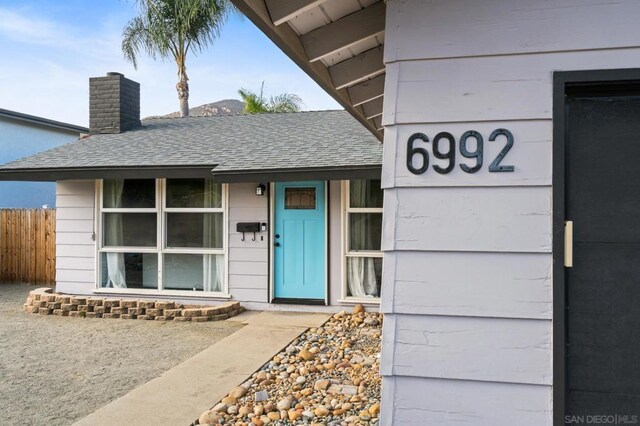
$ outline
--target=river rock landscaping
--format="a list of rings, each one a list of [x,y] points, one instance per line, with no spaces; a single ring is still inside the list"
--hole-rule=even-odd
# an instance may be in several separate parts
[[[193,424],[248,426],[281,425],[346,426],[357,425],[377,425],[380,408],[380,398],[381,382],[379,374],[382,314],[366,312],[361,305],[357,305],[351,313],[341,312],[334,315],[322,327],[309,329],[264,365],[244,383],[235,388],[212,408],[203,413]]]

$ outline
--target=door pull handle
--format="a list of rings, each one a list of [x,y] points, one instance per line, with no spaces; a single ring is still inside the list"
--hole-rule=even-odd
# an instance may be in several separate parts
[[[573,267],[573,221],[565,221],[564,232],[564,266],[569,268]]]

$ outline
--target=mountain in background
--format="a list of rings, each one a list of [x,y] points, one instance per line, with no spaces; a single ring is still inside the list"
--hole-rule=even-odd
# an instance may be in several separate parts
[[[242,101],[235,99],[227,99],[211,103],[205,104],[189,109],[189,113],[190,117],[206,117],[220,115],[234,115],[243,114],[244,108],[244,104]],[[172,113],[160,116],[146,117],[149,118],[175,118],[180,117],[180,112],[174,112]]]

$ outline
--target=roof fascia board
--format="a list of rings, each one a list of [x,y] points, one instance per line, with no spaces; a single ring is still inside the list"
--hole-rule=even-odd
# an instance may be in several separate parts
[[[282,25],[277,27],[273,24],[264,0],[232,0],[233,4],[249,19],[292,60],[305,72],[326,92],[330,95],[346,110],[382,142],[382,134],[373,123],[365,118],[361,108],[352,106],[348,93],[345,88],[339,90],[335,88],[328,70],[321,61],[309,62],[301,42],[298,36],[289,25]]]
[[[89,129],[87,128],[67,123],[60,122],[44,118],[21,113],[4,109],[0,109],[0,117],[3,117],[7,118],[39,125],[45,127],[49,127],[72,132],[75,133],[89,133]]]
[[[216,165],[208,165],[206,166],[168,167],[157,166],[147,167],[106,167],[84,168],[28,169],[0,169],[0,181],[49,181],[89,179],[131,179],[135,178],[139,179],[156,178],[205,178],[211,176],[211,171]]]
[[[381,179],[382,165],[377,166],[370,166],[331,168],[293,169],[282,169],[247,171],[223,171],[219,172],[213,171],[214,180],[221,183],[273,182],[298,181],[321,180],[339,180],[362,179]]]

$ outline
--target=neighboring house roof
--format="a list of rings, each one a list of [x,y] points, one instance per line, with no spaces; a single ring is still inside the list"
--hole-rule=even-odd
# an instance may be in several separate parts
[[[17,112],[0,108],[0,117],[2,117],[35,124],[46,127],[54,128],[67,131],[74,133],[88,133],[89,129],[87,128],[71,124],[48,119],[40,117]]]
[[[283,174],[304,172],[307,178],[315,173],[321,178],[331,171],[338,174],[349,171],[349,177],[358,177],[358,169],[364,174],[380,174],[382,159],[382,145],[373,135],[344,110],[289,113],[275,113],[252,115],[149,119],[142,122],[143,127],[118,134],[98,134],[0,166],[0,180],[54,180],[119,176],[124,177],[165,177],[208,176],[212,172],[221,181],[248,181]]]

